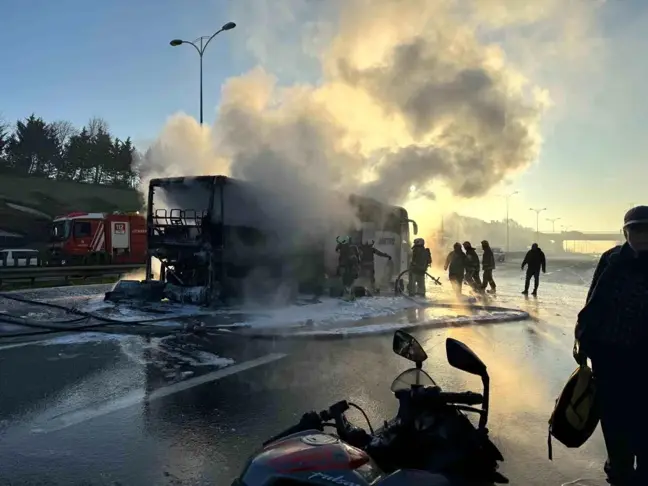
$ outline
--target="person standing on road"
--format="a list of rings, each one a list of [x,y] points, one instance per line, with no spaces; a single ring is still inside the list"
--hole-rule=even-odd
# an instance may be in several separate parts
[[[360,272],[361,276],[369,278],[371,287],[370,291],[373,293],[376,292],[375,265],[375,255],[392,260],[391,256],[375,248],[375,241],[366,241],[359,247],[360,257]]]
[[[531,295],[536,296],[539,284],[540,271],[542,270],[542,273],[546,273],[546,258],[544,252],[539,247],[537,243],[533,243],[530,250],[527,253],[522,263],[521,267],[522,271],[526,265],[527,269],[525,279],[525,287],[521,294],[528,295],[529,287],[532,276],[534,280],[534,289]]]
[[[597,387],[601,424],[608,456],[604,469],[611,485],[648,485],[648,418],[641,412],[634,413],[635,404],[631,401],[639,399],[640,393],[636,388],[642,386],[648,375],[648,363],[644,357],[648,346],[648,206],[639,206],[629,210],[625,215],[623,230],[626,242],[607,251],[601,256],[595,271],[584,308],[579,313],[575,333],[577,344],[575,358],[580,363],[590,357]]]
[[[432,265],[432,258],[429,248],[425,248],[425,242],[423,238],[416,238],[413,243],[412,250],[412,259],[410,265],[410,272],[408,290],[409,296],[416,296],[414,295],[425,297],[426,291],[425,278],[427,270]]]
[[[350,236],[337,237],[337,245],[335,250],[339,255],[337,274],[341,279],[343,290],[343,298],[346,300],[353,300],[355,297],[353,285],[359,275],[360,257],[358,247],[352,244]]]
[[[496,284],[493,278],[493,272],[495,268],[495,256],[487,240],[483,240],[481,243],[483,251],[482,262],[483,275],[482,282],[482,288],[484,292],[490,284],[491,289],[487,292],[494,294],[496,291]]]
[[[458,297],[462,294],[462,287],[465,276],[466,268],[466,256],[462,250],[462,245],[457,241],[453,246],[453,250],[448,255],[443,269],[449,271],[449,279]]]
[[[467,282],[475,292],[482,293],[482,286],[479,274],[480,270],[480,262],[479,257],[469,241],[465,241],[463,245],[466,256],[466,272],[465,277]]]

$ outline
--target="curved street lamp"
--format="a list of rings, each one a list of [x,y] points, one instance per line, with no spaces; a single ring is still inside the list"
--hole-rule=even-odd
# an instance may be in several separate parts
[[[559,217],[557,218],[546,218],[547,221],[551,223],[552,223],[552,233],[555,233],[555,222],[561,220],[561,218]]]
[[[180,39],[174,39],[170,41],[170,45],[174,47],[184,44],[188,44],[193,46],[199,54],[200,64],[200,124],[203,125],[203,55],[207,47],[213,38],[221,32],[234,29],[237,25],[233,22],[228,22],[212,35],[210,36],[203,36],[193,41],[188,41]]]
[[[547,208],[531,208],[528,210],[536,212],[536,242],[538,241],[539,237],[539,214],[543,211],[547,210]]]

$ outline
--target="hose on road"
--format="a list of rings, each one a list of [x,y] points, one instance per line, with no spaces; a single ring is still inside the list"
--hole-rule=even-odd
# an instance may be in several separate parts
[[[115,332],[100,329],[107,326],[114,325],[129,325],[144,326],[158,322],[168,321],[171,317],[167,316],[164,317],[132,321],[126,321],[109,317],[59,304],[20,297],[16,295],[5,293],[0,293],[0,298],[27,304],[51,308],[64,311],[79,316],[72,319],[52,321],[49,324],[20,317],[5,315],[0,315],[0,322],[31,328],[39,329],[39,331],[30,332],[8,333],[0,333],[0,339],[7,338],[27,337],[28,336],[64,332]],[[68,325],[93,319],[100,322],[84,325]]]
[[[399,274],[394,283],[394,293],[397,295],[405,295],[404,292],[405,289],[404,286],[403,276],[411,271],[408,268]],[[437,286],[441,286],[442,284],[439,278],[434,277],[425,271],[425,275],[431,279]]]

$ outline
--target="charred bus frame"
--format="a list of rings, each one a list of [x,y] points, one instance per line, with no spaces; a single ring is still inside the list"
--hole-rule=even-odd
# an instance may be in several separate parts
[[[281,234],[273,226],[273,217],[266,214],[267,198],[272,197],[274,202],[280,196],[268,194],[252,183],[219,175],[162,178],[152,179],[149,184],[147,212],[148,249],[146,263],[147,282],[153,283],[153,258],[157,258],[161,264],[158,282],[186,288],[200,288],[202,303],[209,303],[222,296],[223,291],[236,291],[230,287],[233,281],[244,278],[249,268],[265,267],[277,278],[294,277],[296,270],[303,277],[303,267],[295,268],[294,262],[322,258],[315,266],[326,266],[324,242],[311,245],[316,249],[302,259],[295,257],[295,247],[286,249],[282,247]],[[380,218],[392,221],[391,226],[402,228],[398,235],[402,241],[394,242],[399,248],[400,256],[404,253],[405,236],[409,236],[409,223],[413,224],[414,235],[418,232],[416,223],[408,218],[405,208],[387,205],[366,197],[351,195],[348,202],[358,211],[358,219],[370,221],[380,212]],[[408,256],[401,256],[402,264],[407,264]],[[336,234],[331,234],[329,243],[334,243]],[[275,208],[275,216],[281,215],[280,209]],[[407,235],[403,234],[403,226],[407,226]]]

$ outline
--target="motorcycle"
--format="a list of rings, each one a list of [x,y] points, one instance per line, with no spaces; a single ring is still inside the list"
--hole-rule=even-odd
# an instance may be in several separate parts
[[[478,486],[509,482],[497,469],[504,457],[488,436],[489,378],[486,365],[466,344],[451,338],[446,339],[446,352],[448,363],[455,368],[482,378],[483,393],[468,392],[444,392],[421,366],[428,356],[415,338],[402,331],[396,331],[393,340],[393,352],[415,363],[415,367],[402,372],[392,383],[391,390],[399,401],[399,409],[396,416],[375,432],[365,412],[356,404],[343,400],[318,413],[314,411],[305,413],[299,422],[263,443],[262,449],[252,456],[232,486],[306,486],[311,485],[376,486]],[[351,408],[357,408],[368,422],[370,432],[351,424],[344,414]],[[465,412],[479,415],[478,425],[474,426]],[[324,433],[324,427],[335,428],[335,433]]]

